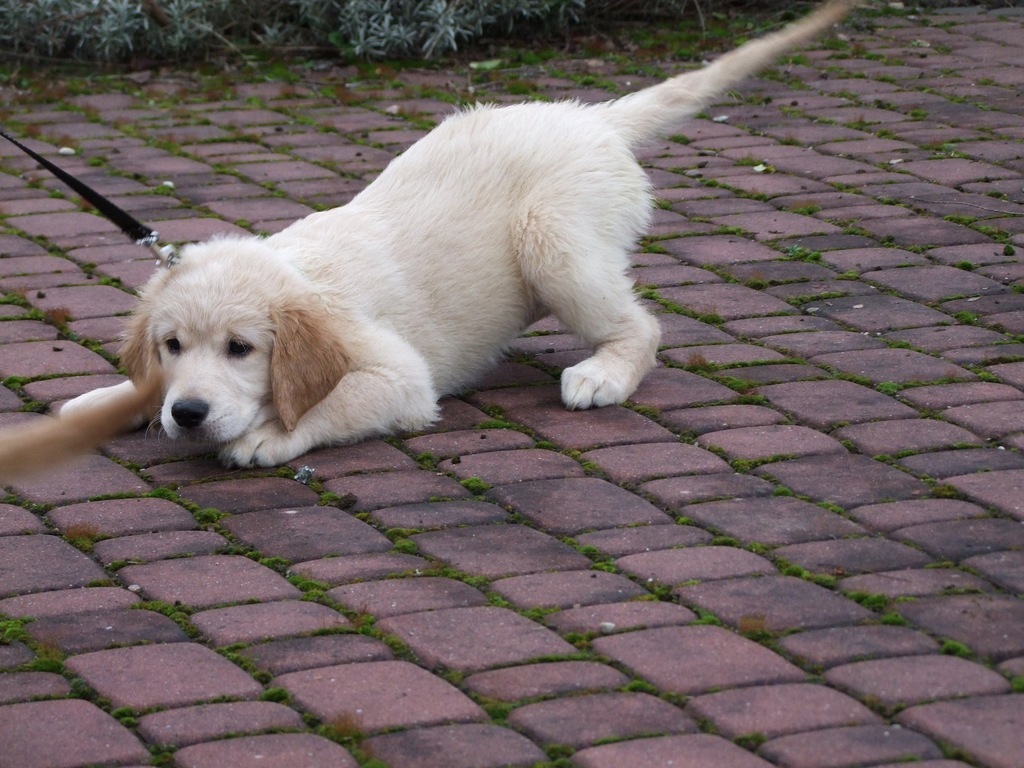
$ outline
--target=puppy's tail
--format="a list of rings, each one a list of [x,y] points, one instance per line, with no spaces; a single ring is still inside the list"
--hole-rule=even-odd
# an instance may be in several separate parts
[[[698,112],[729,88],[772,63],[783,54],[808,42],[846,16],[862,0],[830,0],[810,15],[776,32],[749,42],[717,59],[701,69],[676,76],[662,83],[604,104],[605,115],[631,145],[636,146],[672,132],[682,121]]]
[[[161,384],[159,376],[151,376],[120,397],[81,411],[73,412],[64,417],[39,419],[29,424],[0,431],[0,485],[26,480],[45,471],[54,469],[77,457],[93,450],[101,444],[131,429],[137,422],[139,417],[160,400]]]

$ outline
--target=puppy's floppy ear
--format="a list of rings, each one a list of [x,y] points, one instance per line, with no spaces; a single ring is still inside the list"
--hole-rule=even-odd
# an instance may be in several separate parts
[[[331,329],[331,318],[325,308],[292,307],[274,310],[272,316],[275,326],[275,340],[271,360],[271,378],[273,403],[286,430],[292,431],[302,416],[330,393],[350,368],[350,359],[341,341]]]
[[[150,315],[148,302],[143,299],[128,322],[120,352],[121,363],[131,379],[136,382],[147,381],[156,375],[159,365],[156,347],[149,334]]]

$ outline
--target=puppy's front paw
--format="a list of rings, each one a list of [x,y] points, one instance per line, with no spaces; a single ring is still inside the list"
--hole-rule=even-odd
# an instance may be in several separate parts
[[[297,436],[295,432],[286,432],[278,421],[263,424],[239,438],[223,446],[219,452],[219,458],[225,465],[243,467],[269,467],[285,464],[305,451],[308,447]]]
[[[561,389],[563,402],[569,410],[579,410],[605,406],[624,402],[633,391],[627,382],[628,376],[616,371],[610,370],[600,361],[594,358],[588,359],[563,371],[561,377]]]

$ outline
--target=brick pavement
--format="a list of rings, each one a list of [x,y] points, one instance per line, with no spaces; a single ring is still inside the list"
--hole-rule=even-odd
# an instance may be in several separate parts
[[[567,414],[558,403],[556,374],[587,353],[552,321],[541,322],[474,391],[445,401],[442,420],[429,432],[319,451],[295,462],[317,468],[308,487],[286,470],[249,473],[220,469],[202,446],[175,444],[153,433],[126,435],[80,465],[10,489],[0,509],[0,767],[41,768],[111,765],[469,768],[546,765],[585,768],[841,768],[914,762],[932,768],[1024,766],[1024,296],[1024,75],[1019,60],[1024,18],[972,11],[877,17],[775,69],[643,153],[660,200],[651,236],[637,248],[635,278],[666,329],[660,363],[627,406]],[[170,71],[90,79],[30,75],[32,88],[1,87],[4,124],[61,162],[175,241],[225,232],[272,232],[312,210],[345,202],[458,100],[520,98],[505,91],[597,100],[655,79],[583,58],[491,74],[454,70],[295,69],[294,82]],[[153,267],[148,257],[10,146],[0,148],[0,423],[10,424],[83,391],[115,381],[119,319]]]

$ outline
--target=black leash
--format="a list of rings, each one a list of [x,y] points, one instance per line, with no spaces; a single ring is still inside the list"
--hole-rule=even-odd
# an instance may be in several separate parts
[[[177,260],[177,255],[173,246],[158,246],[158,233],[140,222],[102,195],[76,178],[0,129],[0,135],[16,146],[41,165],[99,211],[104,216],[118,227],[121,231],[138,244],[148,248],[155,254],[160,264],[170,268]]]

